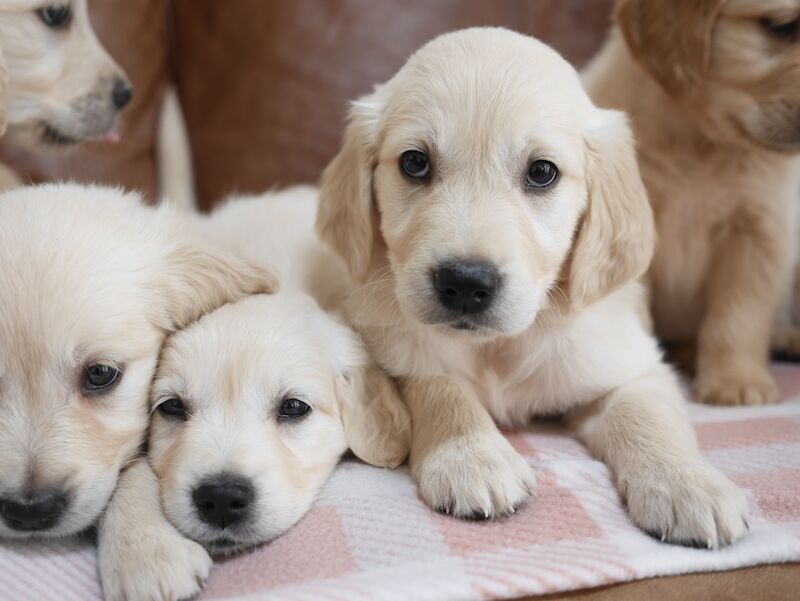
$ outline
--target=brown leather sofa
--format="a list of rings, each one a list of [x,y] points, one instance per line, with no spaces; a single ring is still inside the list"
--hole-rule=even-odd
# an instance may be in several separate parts
[[[475,25],[501,25],[532,34],[556,47],[577,66],[583,65],[598,48],[608,27],[611,0],[95,0],[89,2],[99,38],[129,74],[134,86],[134,102],[124,113],[121,144],[91,143],[68,154],[34,154],[0,144],[0,159],[14,166],[29,182],[55,178],[110,183],[140,190],[153,202],[157,194],[156,135],[160,103],[168,80],[176,84],[190,134],[199,202],[206,209],[231,192],[254,192],[294,183],[315,181],[339,144],[347,102],[388,78],[414,49],[440,32]],[[758,567],[734,572],[655,579],[547,598],[601,601],[650,599],[691,600],[798,599],[800,568],[790,565]]]

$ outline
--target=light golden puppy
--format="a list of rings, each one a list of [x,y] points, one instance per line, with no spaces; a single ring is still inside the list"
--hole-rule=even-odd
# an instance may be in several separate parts
[[[106,579],[106,595],[111,599],[178,599],[198,591],[208,569],[208,555],[197,547],[162,547],[159,532],[176,529],[214,554],[233,552],[272,540],[294,525],[307,511],[348,446],[359,458],[374,465],[394,468],[408,457],[409,415],[389,377],[371,365],[362,344],[353,331],[321,308],[310,292],[324,305],[333,306],[347,296],[349,276],[342,262],[316,242],[313,229],[318,193],[312,188],[295,188],[279,194],[232,201],[200,224],[207,236],[253,261],[277,265],[281,274],[281,291],[274,295],[258,295],[221,307],[168,339],[162,353],[152,391],[152,417],[148,451],[152,472],[143,465],[125,474],[120,487],[128,493],[115,495],[104,524],[104,539],[125,542],[101,550]]]
[[[349,301],[348,314],[380,364],[397,379],[412,416],[411,470],[428,505],[461,517],[492,517],[512,512],[535,488],[533,471],[498,430],[491,417],[502,424],[524,424],[533,416],[565,412],[586,445],[612,468],[634,524],[672,543],[718,547],[745,533],[746,500],[742,492],[700,456],[679,387],[636,313],[642,290],[636,281],[649,265],[653,244],[652,214],[638,171],[630,130],[622,113],[595,108],[571,66],[550,48],[533,39],[502,29],[471,29],[441,36],[419,50],[391,80],[354,104],[342,150],[323,174],[318,225],[319,234],[345,259],[354,278],[366,284]]]
[[[800,149],[800,46],[797,42],[800,0],[713,0],[658,2],[643,0],[619,0],[616,9],[616,26],[612,31],[606,45],[587,70],[584,81],[597,104],[625,110],[630,116],[636,137],[642,174],[655,212],[659,241],[648,277],[656,335],[689,351],[689,361],[696,370],[695,395],[702,401],[725,405],[770,403],[778,399],[779,392],[768,368],[770,339],[777,312],[788,291],[796,242],[796,200],[800,183],[797,154]],[[779,337],[782,345],[800,343],[800,338],[784,317]]]
[[[124,73],[99,43],[91,26],[85,0],[4,0],[0,5],[0,133],[7,132],[15,138],[39,144],[62,146],[74,144],[85,139],[107,136],[115,137],[113,130],[119,111],[130,102],[132,92]]]
[[[137,196],[110,189],[72,185],[49,185],[12,190],[0,196],[0,459],[0,539],[59,538],[86,530],[99,517],[116,487],[121,468],[133,460],[143,442],[148,419],[149,391],[164,335],[195,320],[202,313],[251,293],[271,291],[276,284],[270,275],[240,259],[212,247],[185,226],[183,217],[168,209],[145,208]],[[181,537],[169,542],[180,550]]]

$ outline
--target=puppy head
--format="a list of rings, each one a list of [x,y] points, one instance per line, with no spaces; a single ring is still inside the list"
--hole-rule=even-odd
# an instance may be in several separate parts
[[[395,294],[403,312],[424,324],[473,336],[513,335],[530,327],[540,309],[565,291],[573,308],[583,307],[645,271],[654,245],[652,216],[639,174],[629,129],[621,114],[596,108],[587,97],[573,68],[548,47],[531,38],[500,29],[472,29],[441,36],[418,51],[393,79],[354,105],[342,150],[323,174],[317,227],[322,238],[346,260],[355,279],[363,279],[378,266],[385,251],[395,280]]]
[[[135,196],[108,189],[50,185],[15,190],[0,196],[0,455],[0,537],[61,536],[81,531],[91,524],[107,503],[122,466],[134,456],[143,440],[148,418],[148,393],[164,334],[197,317],[201,312],[248,293],[272,288],[273,282],[261,272],[211,249],[192,237],[169,211],[145,208]]]
[[[224,306],[169,339],[165,346],[152,392],[153,413],[149,449],[151,463],[160,480],[164,512],[178,529],[215,552],[228,552],[274,539],[296,522],[307,510],[348,445],[364,460],[394,466],[405,458],[406,449],[391,458],[387,451],[403,449],[409,421],[390,383],[383,391],[362,385],[367,362],[363,348],[353,332],[322,311],[310,297],[299,293],[283,293],[272,296],[256,296]]]
[[[86,0],[11,0],[0,6],[0,134],[8,124],[10,134],[19,142],[57,147],[69,146],[88,138],[102,137],[113,130],[119,112],[131,99],[131,88],[124,73],[99,43],[90,23]]]
[[[673,0],[669,2],[653,2],[646,0],[617,0],[616,20],[634,57],[661,85],[665,91],[677,100],[684,102],[701,117],[716,139],[725,135],[749,141],[770,149],[795,152],[800,148],[800,0]]]

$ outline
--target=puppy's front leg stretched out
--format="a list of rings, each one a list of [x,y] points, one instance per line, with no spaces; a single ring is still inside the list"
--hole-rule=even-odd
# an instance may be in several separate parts
[[[535,479],[532,469],[499,431],[490,416],[473,391],[452,376],[401,378],[400,388],[412,415],[412,441],[410,459],[411,471],[418,483],[421,495],[427,504],[439,511],[443,511],[462,518],[483,518],[498,517],[512,512],[534,491]]]
[[[610,466],[616,477],[619,492],[627,504],[630,517],[639,528],[661,540],[683,545],[716,548],[733,542],[747,531],[747,503],[744,493],[715,468],[702,458],[674,376],[666,366],[660,365],[640,377],[614,390],[598,401],[573,411],[569,416],[569,420],[592,452]]]
[[[122,474],[114,495],[100,524],[98,558],[104,597],[109,601],[172,601],[188,598],[198,593],[204,585],[212,564],[210,556],[202,546],[184,537],[163,515],[159,494],[159,482],[144,458],[138,460]]]

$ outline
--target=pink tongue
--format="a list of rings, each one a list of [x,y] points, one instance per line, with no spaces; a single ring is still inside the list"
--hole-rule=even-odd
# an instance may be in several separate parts
[[[112,131],[108,133],[107,133],[104,138],[105,140],[111,143],[119,143],[121,139],[121,138],[120,134],[116,131]]]

